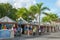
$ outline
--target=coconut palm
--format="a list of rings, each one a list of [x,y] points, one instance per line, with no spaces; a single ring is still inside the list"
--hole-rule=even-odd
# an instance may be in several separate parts
[[[16,14],[18,18],[23,17],[21,18],[27,19],[27,15],[28,17],[27,13],[27,9],[23,7],[21,8],[19,8]]]
[[[30,6],[29,11],[35,15],[37,12],[37,7],[35,5],[31,5],[33,6]]]
[[[21,8],[19,8],[16,14],[18,17],[18,18],[21,17],[27,21],[29,22],[29,20],[33,20],[34,18],[34,16],[32,12],[29,12],[31,11],[23,7]],[[31,16],[31,18],[28,17]]]
[[[47,10],[51,10],[49,8],[45,7],[43,7],[43,3],[37,3],[37,4],[30,7],[30,10],[31,12],[36,14],[37,12],[39,15],[39,28],[40,26],[40,16],[43,11],[47,9]]]
[[[46,16],[42,18],[42,21],[45,22],[50,22],[51,24],[51,21],[54,21],[58,19],[58,18],[57,14],[51,13],[44,13]]]

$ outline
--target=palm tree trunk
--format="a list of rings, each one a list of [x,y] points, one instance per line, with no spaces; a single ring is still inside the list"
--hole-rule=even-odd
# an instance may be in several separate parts
[[[40,13],[39,15],[39,29],[40,27]]]
[[[39,32],[39,30],[41,31],[41,29],[40,29],[40,12],[39,12],[39,29],[38,31],[40,36],[41,35],[41,32]]]
[[[39,12],[39,30],[40,28],[40,13],[42,12]]]

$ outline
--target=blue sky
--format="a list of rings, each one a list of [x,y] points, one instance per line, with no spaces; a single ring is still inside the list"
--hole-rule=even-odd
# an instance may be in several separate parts
[[[46,6],[51,9],[51,12],[57,13],[60,18],[60,0],[0,0],[0,3],[4,3],[8,2],[13,5],[13,7],[17,8],[21,7],[19,8],[24,7],[28,8],[28,7],[37,3],[42,2],[44,3],[44,6]]]
[[[51,9],[51,11],[58,14],[59,17],[60,15],[60,0],[37,0],[37,3],[42,2],[44,3],[44,6],[46,6]]]

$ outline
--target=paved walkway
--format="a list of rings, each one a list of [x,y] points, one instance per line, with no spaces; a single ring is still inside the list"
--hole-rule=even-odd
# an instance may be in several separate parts
[[[52,33],[49,35],[45,35],[40,37],[28,39],[25,40],[60,40],[60,32],[55,32],[57,33]]]
[[[8,40],[60,40],[60,32],[56,32],[54,33],[50,33],[50,35],[43,35],[36,37],[37,36],[26,38],[28,37],[24,38],[26,37],[19,37],[11,39],[5,39]]]

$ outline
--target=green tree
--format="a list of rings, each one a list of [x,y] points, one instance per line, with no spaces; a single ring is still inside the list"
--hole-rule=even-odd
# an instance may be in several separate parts
[[[39,28],[40,26],[40,17],[41,13],[45,10],[51,10],[48,8],[43,6],[43,3],[37,3],[37,4],[33,6],[30,8],[31,12],[36,14],[37,12],[39,15]]]
[[[16,20],[16,16],[15,18],[16,15],[15,14],[17,10],[18,9],[13,8],[12,5],[11,5],[8,3],[0,3],[0,18],[5,17],[3,16],[7,16],[15,20]]]
[[[41,21],[46,22],[50,22],[58,19],[58,15],[53,13],[44,13],[47,15],[41,19],[43,20]]]
[[[23,7],[24,8],[19,8],[16,14],[18,18],[21,17],[25,19],[26,21],[28,17],[27,11],[28,13],[28,10],[27,9]]]
[[[18,18],[21,17],[27,21],[29,22],[29,20],[33,20],[33,16],[34,18],[33,13],[29,12],[31,11],[23,7],[21,8],[19,8],[16,14],[18,17]],[[28,17],[31,16],[31,18]]]
[[[33,13],[34,16],[37,12],[37,7],[35,5],[31,5],[33,6],[30,6],[29,10],[32,14]]]
[[[13,10],[12,8],[7,16],[14,20],[16,20],[18,18],[16,14],[17,10],[18,9],[13,8]]]
[[[1,3],[0,4],[0,14],[1,16],[0,17],[6,16],[12,7],[10,4],[6,3],[7,4]]]

